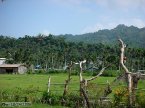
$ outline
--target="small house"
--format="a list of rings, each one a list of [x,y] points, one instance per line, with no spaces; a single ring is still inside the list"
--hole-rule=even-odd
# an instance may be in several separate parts
[[[9,74],[22,74],[26,73],[27,69],[25,65],[21,64],[1,64],[0,67],[0,74],[8,73]]]

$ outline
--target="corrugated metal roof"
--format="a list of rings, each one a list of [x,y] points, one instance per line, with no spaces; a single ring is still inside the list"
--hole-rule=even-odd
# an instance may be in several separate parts
[[[0,60],[6,60],[6,58],[0,58]]]
[[[1,64],[0,67],[18,67],[24,65],[22,64]]]

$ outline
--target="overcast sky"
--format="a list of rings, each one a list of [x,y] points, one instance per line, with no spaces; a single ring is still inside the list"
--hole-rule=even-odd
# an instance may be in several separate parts
[[[56,35],[61,34],[79,34],[91,32],[94,32],[101,29],[111,29],[115,27],[119,24],[124,24],[129,26],[132,25],[136,26],[140,28],[145,27],[145,0],[4,0],[4,2],[0,2],[0,35],[6,35],[16,37],[22,37],[25,35],[36,35],[40,33],[47,34],[51,33]]]

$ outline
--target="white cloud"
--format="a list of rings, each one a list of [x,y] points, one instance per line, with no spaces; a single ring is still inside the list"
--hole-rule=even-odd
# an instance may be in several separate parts
[[[128,26],[132,26],[131,25],[135,26],[139,28],[141,28],[145,27],[145,21],[142,20],[137,18],[134,18],[130,19],[125,19],[121,20],[123,19],[117,21],[111,22],[107,21],[109,22],[105,21],[105,24],[104,22],[102,23],[97,23],[94,25],[85,27],[81,32],[83,34],[84,33],[95,32],[99,30],[106,29],[112,29],[116,27],[116,26],[120,24],[124,24]]]
[[[113,11],[115,11],[117,8],[117,10],[126,11],[132,11],[132,9],[134,9],[141,10],[145,12],[145,0],[92,0],[92,1],[90,0],[90,2],[95,1],[93,2],[97,5],[95,6],[99,6],[103,8],[109,9]]]
[[[134,19],[128,20],[128,23],[127,21],[125,22],[127,26],[128,24],[128,26],[132,25],[136,26],[140,28],[145,27],[145,21],[142,20],[137,18],[132,18]]]
[[[73,10],[74,11],[82,13],[94,13],[98,10],[94,9],[96,7],[98,9],[102,9],[100,10],[104,9],[102,10],[107,11],[114,13],[114,12],[118,12],[119,15],[119,12],[128,12],[128,14],[133,13],[134,9],[135,10],[139,12],[144,12],[145,15],[145,0],[48,0],[49,2],[48,2],[50,5],[50,1],[52,3],[55,5],[57,4],[59,6],[65,7],[66,9],[68,8]]]
[[[117,0],[116,3],[118,6],[127,7],[141,7],[139,8],[144,7],[145,1],[145,0]],[[116,0],[114,0],[114,1],[115,1]]]
[[[49,35],[51,33],[49,31],[45,29],[45,30],[42,31],[42,34],[45,35]]]
[[[118,22],[118,24],[124,24],[128,26],[132,26],[131,25],[135,26],[139,28],[141,28],[145,27],[145,21],[141,19],[137,18],[132,18],[130,19],[122,19],[124,20],[120,19]]]
[[[145,1],[145,0],[51,0],[48,2],[52,1],[51,2],[57,3],[61,5],[62,4],[73,5],[77,6],[75,5],[80,5],[84,4],[89,3],[95,4],[103,6],[116,7],[120,8],[129,7],[137,7],[144,8],[145,6],[144,7]]]
[[[86,13],[91,11],[91,8],[86,5],[90,4],[94,4],[94,2],[90,2],[90,0],[51,0],[47,3],[50,4],[49,2],[54,3],[55,6],[57,3],[58,6],[62,6],[66,8],[67,7],[68,7],[74,10],[74,9],[78,11],[79,12]]]
[[[80,5],[89,1],[90,0],[51,0],[52,2],[61,4],[74,5]]]
[[[102,23],[98,23],[92,26],[85,27],[81,32],[82,35],[84,33],[95,32],[99,30],[106,29],[111,29],[117,26],[117,24],[115,23],[110,23],[106,24]]]

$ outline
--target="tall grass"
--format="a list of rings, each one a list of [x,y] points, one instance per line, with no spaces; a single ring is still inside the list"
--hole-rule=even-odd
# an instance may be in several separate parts
[[[55,97],[54,95],[58,96],[58,98],[61,98],[63,93],[64,87],[63,83],[64,83],[67,78],[67,73],[59,73],[55,74],[31,74],[19,75],[1,74],[0,77],[0,100],[1,102],[6,101],[20,101],[24,102],[25,101],[32,102],[34,107],[36,103],[36,107],[39,106],[40,103],[44,103],[42,101],[43,97],[45,97],[44,92],[45,94],[47,90],[48,78],[50,75],[51,77],[51,82],[50,91],[52,95],[50,95],[47,96],[52,98],[52,96]],[[88,86],[88,93],[92,93],[90,95],[91,97],[95,96],[97,100],[100,96],[101,96],[107,83],[105,82],[110,82],[113,92],[109,95],[109,97],[114,98],[114,95],[117,88],[121,86],[124,88],[126,87],[125,83],[119,81],[114,84],[111,83],[115,78],[116,77],[101,77],[103,76],[99,77],[95,80],[90,82]],[[68,106],[71,106],[73,103],[74,99],[70,99],[78,96],[79,92],[79,76],[75,75],[71,75],[72,79],[70,82],[69,87],[69,91],[67,96],[69,101],[72,103],[67,103]],[[144,97],[145,93],[144,91],[140,91],[138,90],[139,93],[137,95],[137,102],[144,105],[143,103],[144,99],[140,100],[139,99],[140,96]],[[139,89],[145,89],[145,80],[140,80],[138,86]],[[83,78],[87,78],[92,77],[85,73]],[[76,95],[72,96],[72,93]]]

